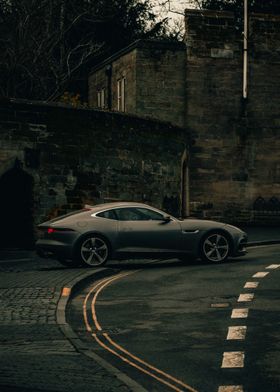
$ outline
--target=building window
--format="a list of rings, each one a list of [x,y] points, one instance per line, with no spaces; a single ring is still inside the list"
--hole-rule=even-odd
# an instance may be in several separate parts
[[[118,111],[126,112],[125,111],[125,78],[123,77],[117,81],[117,107]]]
[[[97,93],[97,104],[98,108],[103,108],[101,109],[105,108],[105,88],[100,89]]]

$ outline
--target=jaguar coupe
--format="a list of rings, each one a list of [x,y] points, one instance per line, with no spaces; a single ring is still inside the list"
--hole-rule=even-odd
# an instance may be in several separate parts
[[[158,209],[142,203],[122,202],[87,206],[83,209],[59,217],[43,223],[38,226],[39,237],[36,243],[36,249],[38,254],[43,257],[51,257],[57,259],[64,265],[71,266],[85,265],[95,267],[103,265],[110,259],[117,259],[121,257],[131,258],[135,256],[146,257],[154,256],[167,257],[174,256],[182,260],[186,260],[190,258],[196,258],[211,263],[223,263],[230,257],[243,256],[246,252],[247,234],[234,226],[215,221],[195,219],[178,219]]]

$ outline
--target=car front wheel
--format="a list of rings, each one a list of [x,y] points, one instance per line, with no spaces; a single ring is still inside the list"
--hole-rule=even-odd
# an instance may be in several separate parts
[[[95,267],[103,265],[107,262],[109,255],[109,247],[105,239],[99,236],[95,235],[91,235],[83,240],[79,248],[79,259],[85,264],[91,267]]]
[[[230,252],[230,243],[228,238],[224,234],[216,232],[212,232],[205,236],[201,243],[200,250],[200,256],[203,261],[214,263],[221,263],[227,260]]]

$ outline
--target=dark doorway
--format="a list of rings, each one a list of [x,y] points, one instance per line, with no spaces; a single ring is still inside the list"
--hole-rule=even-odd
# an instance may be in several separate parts
[[[21,163],[17,160],[14,167],[3,174],[0,180],[0,208],[1,224],[0,247],[2,249],[15,249],[13,248],[30,249],[34,246],[33,214],[33,178],[21,168]]]

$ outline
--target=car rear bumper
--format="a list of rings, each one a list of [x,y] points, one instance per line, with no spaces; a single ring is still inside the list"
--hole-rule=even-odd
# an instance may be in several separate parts
[[[40,257],[49,258],[53,258],[57,259],[62,258],[72,258],[72,246],[69,245],[58,241],[52,240],[47,240],[41,239],[36,242],[35,247],[36,252]]]

